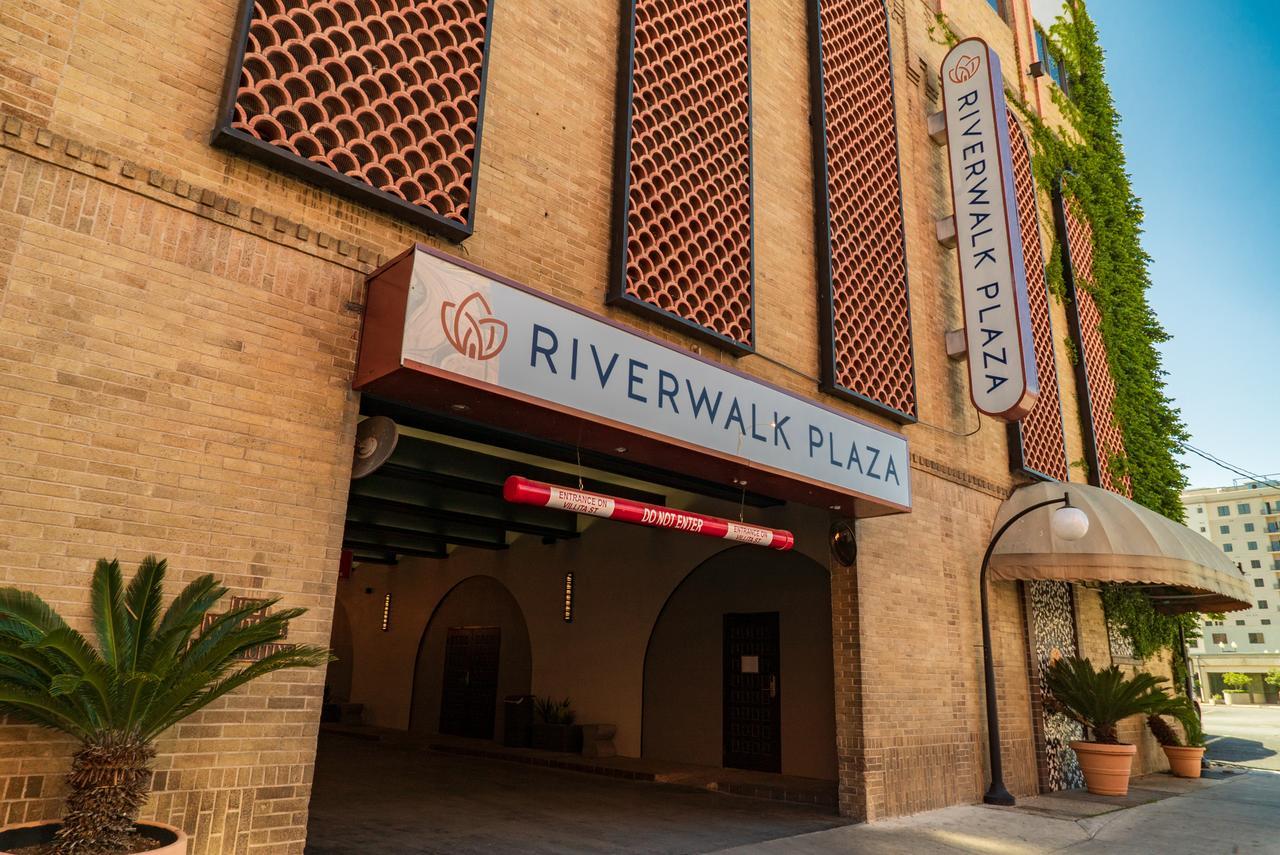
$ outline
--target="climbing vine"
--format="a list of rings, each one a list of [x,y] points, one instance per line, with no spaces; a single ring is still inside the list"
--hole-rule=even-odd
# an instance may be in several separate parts
[[[1106,346],[1116,390],[1114,413],[1124,437],[1125,457],[1103,462],[1116,476],[1129,475],[1135,501],[1180,523],[1185,515],[1179,496],[1187,481],[1174,453],[1188,436],[1177,410],[1167,394],[1157,345],[1169,339],[1147,301],[1150,258],[1141,245],[1143,209],[1131,186],[1119,131],[1119,119],[1105,76],[1105,56],[1083,0],[1067,0],[1063,14],[1049,31],[1060,52],[1070,81],[1070,99],[1054,86],[1051,95],[1068,122],[1068,130],[1054,129],[1013,99],[1031,130],[1039,186],[1055,187],[1060,178],[1092,225],[1094,246],[1092,294],[1102,317],[1101,335]],[[1145,659],[1167,648],[1177,649],[1178,630],[1181,625],[1188,641],[1200,634],[1197,614],[1170,616],[1157,612],[1139,589],[1107,585],[1102,591],[1106,614],[1132,639],[1135,654]],[[1065,296],[1062,252],[1056,238],[1049,259],[1048,279],[1053,294]],[[1173,656],[1175,673],[1182,668],[1182,656]]]
[[[1119,118],[1104,74],[1105,58],[1083,0],[1068,0],[1064,13],[1050,30],[1070,78],[1070,99],[1055,87],[1050,92],[1071,126],[1066,132],[1048,126],[1033,110],[1020,109],[1032,132],[1037,178],[1041,187],[1054,187],[1061,177],[1092,226],[1094,246],[1092,293],[1102,316],[1102,331],[1116,388],[1114,413],[1124,436],[1125,457],[1106,462],[1116,475],[1129,475],[1135,501],[1179,522],[1184,518],[1180,495],[1187,482],[1174,454],[1188,435],[1179,414],[1166,392],[1158,345],[1168,339],[1147,300],[1150,259],[1141,244],[1143,213],[1140,200],[1133,194],[1118,126]],[[1050,255],[1048,276],[1055,293],[1062,294],[1062,252],[1056,240]]]
[[[1165,648],[1177,649],[1180,625],[1188,643],[1201,636],[1198,613],[1167,615],[1154,610],[1148,597],[1138,589],[1121,585],[1105,585],[1100,592],[1107,619],[1120,628],[1132,643],[1136,658],[1146,659],[1156,655]],[[1173,656],[1175,687],[1182,689],[1185,672],[1181,656]]]

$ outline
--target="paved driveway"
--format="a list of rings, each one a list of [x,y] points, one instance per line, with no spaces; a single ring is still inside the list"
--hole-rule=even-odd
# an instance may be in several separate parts
[[[512,852],[529,853],[700,853],[841,826],[839,817],[792,805],[535,767],[501,761],[450,755],[321,733],[306,851],[310,855]]]
[[[1205,705],[1202,709],[1209,759],[1236,763],[1262,769],[1280,770],[1280,705]]]

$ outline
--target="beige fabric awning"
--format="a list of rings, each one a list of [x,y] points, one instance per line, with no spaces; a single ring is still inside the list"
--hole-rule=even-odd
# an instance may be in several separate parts
[[[1252,593],[1246,577],[1218,547],[1190,529],[1108,490],[1085,485],[1044,482],[1018,488],[999,510],[993,531],[1015,514],[1036,503],[1070,494],[1072,504],[1089,515],[1089,532],[1078,541],[1064,541],[1051,533],[1051,515],[1060,505],[1037,509],[1012,525],[996,547],[988,567],[992,577],[1002,579],[1127,583],[1145,587],[1157,609],[1167,613],[1236,611],[1252,606]]]

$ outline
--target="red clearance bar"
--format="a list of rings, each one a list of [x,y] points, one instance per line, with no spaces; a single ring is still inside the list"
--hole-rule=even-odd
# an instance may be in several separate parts
[[[537,482],[518,476],[511,476],[504,482],[503,497],[507,502],[552,508],[652,527],[677,530],[722,539],[763,546],[783,551],[793,549],[795,536],[788,531],[756,526],[701,514]]]

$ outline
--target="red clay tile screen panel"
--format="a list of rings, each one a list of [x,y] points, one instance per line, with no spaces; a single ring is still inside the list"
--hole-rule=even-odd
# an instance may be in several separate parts
[[[914,421],[917,417],[898,150],[887,11],[882,0],[811,0],[817,54],[813,62],[814,113],[820,118],[820,133],[815,135],[815,172],[817,183],[824,389],[832,394],[869,405],[901,421]]]
[[[1036,188],[1032,167],[1031,152],[1025,133],[1013,112],[1008,111],[1015,189],[1037,368],[1040,382],[1040,396],[1030,413],[1013,427],[1015,468],[1030,476],[1061,481],[1069,480],[1059,384],[1054,353],[1054,341]]]
[[[1125,450],[1122,433],[1114,415],[1115,386],[1101,329],[1102,317],[1090,292],[1095,284],[1093,273],[1093,239],[1091,226],[1080,210],[1078,201],[1068,195],[1059,195],[1058,208],[1061,229],[1065,232],[1066,253],[1065,258],[1075,318],[1075,339],[1079,354],[1077,376],[1082,388],[1082,409],[1086,423],[1085,443],[1091,483],[1129,497],[1133,495],[1128,475],[1112,476],[1111,461],[1124,458]]]
[[[752,168],[748,0],[633,0],[624,32],[625,59],[630,72],[623,96],[620,136],[620,268],[610,292],[610,302],[633,307],[740,354],[754,349]]]
[[[224,101],[223,123],[215,135],[215,144],[254,155],[372,205],[408,218],[457,241],[471,234],[490,17],[493,0],[246,0]]]

